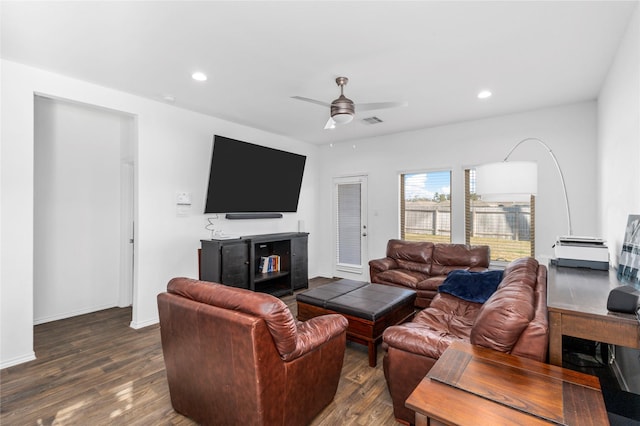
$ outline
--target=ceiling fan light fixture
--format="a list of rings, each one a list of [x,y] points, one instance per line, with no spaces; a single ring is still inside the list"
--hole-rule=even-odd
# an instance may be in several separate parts
[[[293,96],[292,98],[301,100],[325,107],[330,107],[330,117],[323,129],[333,129],[338,125],[343,125],[352,122],[355,116],[355,103],[350,99],[344,96],[344,87],[350,80],[346,77],[338,77],[335,82],[340,88],[340,96],[329,104],[318,100],[297,96]],[[383,109],[402,106],[407,106],[407,102],[379,102],[373,103],[358,104],[359,109],[363,111],[368,111],[378,109]],[[378,122],[382,122],[378,118]]]
[[[333,120],[338,124],[346,124],[350,123],[353,119],[353,115],[349,113],[338,113],[333,115],[332,116]]]
[[[352,121],[355,113],[355,107],[353,101],[347,98],[342,94],[341,94],[339,98],[335,100],[331,103],[331,116],[337,124],[346,124]]]

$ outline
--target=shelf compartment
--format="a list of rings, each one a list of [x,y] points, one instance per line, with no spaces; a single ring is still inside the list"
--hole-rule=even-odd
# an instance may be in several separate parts
[[[293,290],[291,286],[286,281],[278,280],[267,280],[269,281],[264,281],[260,284],[256,283],[255,290],[257,292],[267,293],[279,297],[285,295],[292,294]]]
[[[278,278],[287,276],[291,273],[288,271],[276,271],[278,272],[259,273],[254,276],[254,283],[259,284],[257,283],[262,283],[268,281],[278,279]]]

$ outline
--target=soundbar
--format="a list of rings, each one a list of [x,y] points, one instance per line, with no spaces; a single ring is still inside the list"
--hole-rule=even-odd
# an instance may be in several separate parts
[[[284,214],[280,213],[228,213],[225,215],[226,219],[236,220],[241,219],[269,219],[282,218]]]

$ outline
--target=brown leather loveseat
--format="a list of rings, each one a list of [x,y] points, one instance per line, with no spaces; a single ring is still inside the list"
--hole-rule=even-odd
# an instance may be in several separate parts
[[[395,418],[413,424],[416,414],[404,405],[407,398],[453,341],[463,341],[495,350],[544,362],[547,358],[549,325],[546,299],[547,289],[547,269],[533,258],[526,257],[511,262],[503,272],[501,281],[496,282],[497,288],[484,303],[468,301],[448,293],[440,292],[435,296],[429,308],[420,311],[411,322],[387,328],[383,335],[383,345],[386,349],[383,366],[388,388],[392,398]]]
[[[369,262],[371,282],[408,288],[417,292],[415,306],[419,308],[428,307],[431,301],[436,294],[438,287],[444,280],[449,272],[453,270],[484,271],[489,267],[490,259],[490,251],[489,246],[470,246],[462,244],[452,244],[425,242],[418,242],[393,239],[388,241],[385,258],[372,260]]]
[[[306,425],[333,400],[338,386],[345,351],[347,320],[341,315],[325,315],[302,322],[296,321],[285,303],[271,295],[185,278],[174,278],[168,284],[167,291],[157,296],[162,346],[172,406],[176,411],[205,425]]]

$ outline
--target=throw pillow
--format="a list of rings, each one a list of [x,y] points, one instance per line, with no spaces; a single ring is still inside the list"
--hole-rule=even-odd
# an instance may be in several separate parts
[[[470,302],[483,303],[495,292],[502,279],[503,271],[499,270],[493,270],[481,272],[473,272],[462,270],[454,270],[449,273],[443,283],[439,286],[438,291],[450,294]]]

